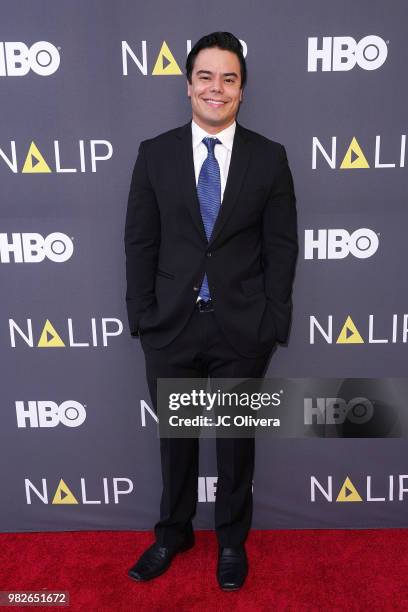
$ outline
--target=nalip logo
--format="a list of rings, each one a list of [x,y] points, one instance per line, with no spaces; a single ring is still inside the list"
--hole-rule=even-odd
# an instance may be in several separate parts
[[[130,43],[125,40],[121,41],[122,61],[122,76],[128,76],[130,71],[133,75],[133,68],[136,67],[139,72],[145,76],[182,76],[183,72],[181,68],[185,60],[184,52],[181,59],[176,59],[172,45],[163,40],[159,50],[156,46],[145,40]],[[245,41],[240,39],[243,49],[243,56],[247,57],[247,45]],[[191,50],[192,46],[190,38],[186,42],[186,56]]]

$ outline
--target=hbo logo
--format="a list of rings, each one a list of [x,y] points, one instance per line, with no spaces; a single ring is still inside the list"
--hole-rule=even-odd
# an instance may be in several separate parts
[[[318,259],[342,259],[351,254],[360,259],[370,258],[377,251],[379,243],[378,235],[372,230],[366,228],[362,228],[355,231],[351,234],[346,230],[342,229],[318,229],[317,239],[314,236],[314,230],[305,230],[305,259],[313,259],[316,251]]]
[[[24,428],[28,425],[30,427],[54,427],[61,423],[69,427],[78,427],[85,421],[86,413],[84,406],[78,402],[73,400],[67,400],[60,405],[51,401],[28,401],[26,407],[24,401],[15,401],[18,428]]]
[[[308,72],[316,72],[318,69],[318,62],[321,61],[321,71],[347,71],[352,69],[357,63],[363,70],[374,70],[382,66],[387,57],[388,50],[387,45],[383,39],[378,36],[371,35],[364,37],[358,44],[353,37],[323,37],[321,46],[319,49],[318,37],[312,37],[308,38]]]
[[[66,235],[59,232],[54,232],[43,238],[39,233],[12,233],[10,242],[7,233],[0,233],[0,263],[10,263],[10,255],[12,255],[15,263],[20,263],[24,262],[31,263],[35,263],[42,262],[46,257],[52,261],[58,263],[67,261],[72,256],[73,250],[73,241]]]
[[[0,43],[0,76],[24,76],[31,70],[37,74],[43,76],[47,76],[52,74],[58,69],[60,62],[60,56],[57,48],[49,42],[44,41],[40,41],[33,44],[30,48],[25,44],[21,42],[5,42]]]
[[[364,424],[372,418],[374,413],[374,408],[372,402],[366,398],[358,397],[347,402],[341,398],[316,398],[316,403],[314,406],[312,398],[304,398],[304,419],[305,425],[312,425],[314,421],[317,424],[328,424],[332,425],[344,423],[347,418],[351,423]]]

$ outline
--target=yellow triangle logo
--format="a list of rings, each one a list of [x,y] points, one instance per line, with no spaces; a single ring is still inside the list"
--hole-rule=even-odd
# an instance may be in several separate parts
[[[49,320],[47,319],[42,331],[41,336],[38,343],[37,347],[65,347],[65,344]]]
[[[77,504],[79,503],[71,491],[66,484],[62,478],[60,481],[54,496],[52,504],[62,505],[60,504]]]
[[[182,73],[177,63],[166,42],[164,40],[157,58],[155,65],[153,69],[152,75],[181,75]]]
[[[22,173],[50,173],[52,172],[50,168],[42,155],[34,142],[31,142],[31,144],[25,160],[24,167],[23,165]]]
[[[358,344],[365,343],[363,339],[350,316],[348,316],[338,337],[336,343],[343,344]]]
[[[348,476],[347,477],[343,484],[336,500],[338,502],[361,502],[363,501],[360,495]]]
[[[370,167],[364,154],[362,150],[355,137],[353,137],[348,149],[343,160],[341,164],[340,169],[347,169],[366,168]]]

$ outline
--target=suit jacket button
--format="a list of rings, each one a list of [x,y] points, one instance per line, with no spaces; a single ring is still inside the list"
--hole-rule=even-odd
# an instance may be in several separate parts
[[[195,292],[199,291],[199,287],[198,286],[194,286],[193,289]]]
[[[207,257],[211,257],[212,256],[212,252],[210,251],[208,252],[207,253]]]

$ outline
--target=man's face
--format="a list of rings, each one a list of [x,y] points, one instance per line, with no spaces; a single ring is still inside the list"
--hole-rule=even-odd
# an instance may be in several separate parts
[[[201,50],[196,57],[191,77],[192,83],[187,82],[187,93],[191,100],[193,120],[209,133],[215,134],[233,123],[237,114],[242,97],[240,63],[237,54],[214,47]]]

